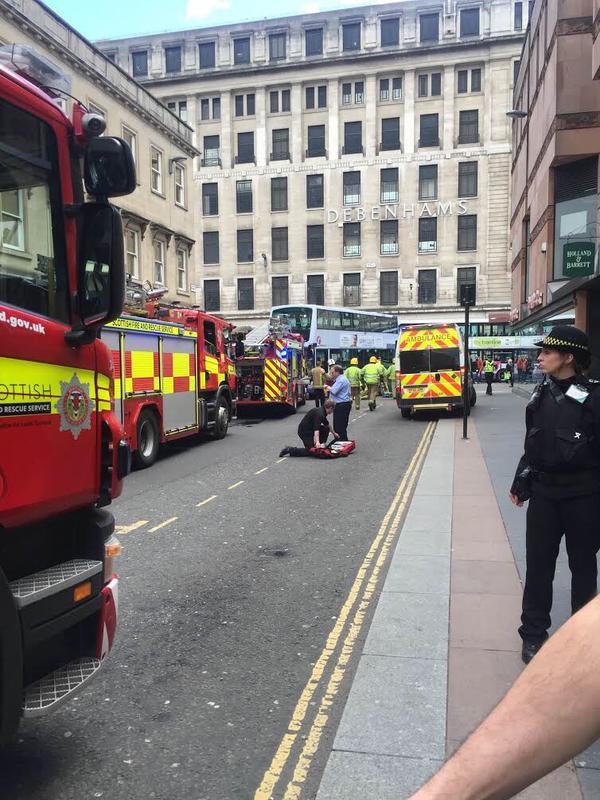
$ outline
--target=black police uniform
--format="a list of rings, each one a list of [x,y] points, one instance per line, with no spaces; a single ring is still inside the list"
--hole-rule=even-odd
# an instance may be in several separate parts
[[[553,597],[552,587],[561,538],[564,533],[572,579],[571,603],[573,614],[597,594],[597,555],[600,545],[600,384],[579,374],[565,380],[557,380],[547,376],[535,389],[526,411],[526,426],[525,453],[519,464],[511,492],[523,499],[528,499],[526,540],[527,566],[520,634],[525,642],[540,644],[547,638]]]
[[[314,447],[314,432],[319,431],[319,440],[322,444],[326,442],[330,432],[330,427],[324,407],[316,407],[309,410],[302,419],[298,427],[298,435],[303,443],[304,447],[300,448],[296,447],[287,447],[282,450],[280,455],[289,455],[293,457],[303,457],[312,456],[310,449]]]

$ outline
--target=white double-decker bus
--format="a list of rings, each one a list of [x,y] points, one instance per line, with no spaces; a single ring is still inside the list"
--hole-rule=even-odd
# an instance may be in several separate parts
[[[398,319],[396,315],[371,312],[345,308],[310,305],[297,305],[274,306],[271,310],[271,323],[277,322],[288,327],[291,332],[301,334],[305,342],[305,347],[314,361],[320,360],[325,363],[330,359],[344,366],[348,365],[352,357],[357,357],[361,366],[373,355],[379,357],[385,365],[393,361],[398,333]]]

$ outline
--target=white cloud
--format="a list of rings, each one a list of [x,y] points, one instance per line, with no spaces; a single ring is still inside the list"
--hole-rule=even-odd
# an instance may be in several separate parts
[[[211,16],[214,12],[221,11],[226,11],[230,9],[230,0],[187,0],[186,15],[186,19],[204,19]]]

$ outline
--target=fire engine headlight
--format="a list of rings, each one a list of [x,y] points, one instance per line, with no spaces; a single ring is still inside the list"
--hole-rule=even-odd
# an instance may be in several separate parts
[[[114,571],[113,565],[114,563],[114,559],[121,555],[123,549],[121,544],[115,535],[111,535],[105,543],[104,570],[104,583],[110,582]]]

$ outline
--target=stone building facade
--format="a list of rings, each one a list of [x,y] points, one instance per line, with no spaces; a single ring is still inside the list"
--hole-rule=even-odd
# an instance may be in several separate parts
[[[527,3],[504,0],[406,0],[400,2],[243,24],[100,42],[97,47],[193,126],[200,155],[195,161],[194,186],[202,244],[198,249],[198,303],[242,323],[265,318],[272,304],[310,302],[395,311],[404,319],[458,319],[460,284],[477,282],[477,307],[474,319],[507,318],[510,305],[509,198],[511,153],[509,111],[515,70],[527,21]]]
[[[124,137],[131,144],[136,163],[138,187],[132,195],[115,199],[115,205],[121,209],[124,224],[126,260],[132,290],[146,282],[157,288],[165,289],[165,298],[190,303],[196,301],[192,289],[195,271],[197,228],[194,221],[193,162],[198,153],[194,146],[192,129],[129,75],[114,64],[63,20],[35,0],[0,0],[0,43],[29,45],[71,77],[71,93],[92,111],[103,114],[107,123],[106,134]],[[70,114],[72,100],[65,98],[60,103],[66,113]]]

